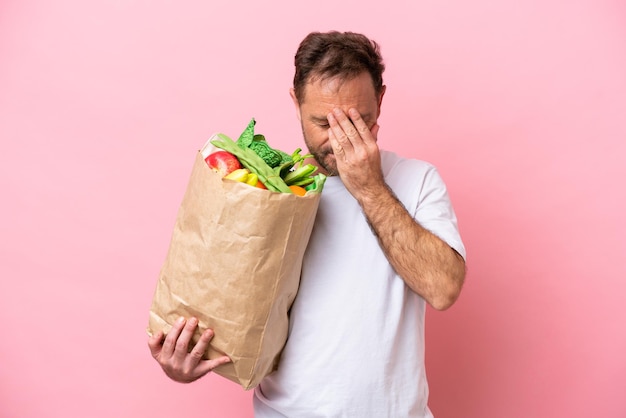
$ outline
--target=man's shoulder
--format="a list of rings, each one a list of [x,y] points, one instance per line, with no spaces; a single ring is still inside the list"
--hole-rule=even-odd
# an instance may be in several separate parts
[[[405,173],[411,173],[415,174],[422,173],[426,175],[429,171],[436,170],[436,167],[430,162],[414,158],[402,156],[395,152],[387,150],[381,150],[381,161],[385,177],[398,172]]]
[[[399,199],[406,205],[416,204],[420,197],[436,189],[445,189],[445,185],[435,165],[427,161],[418,159],[401,156],[394,152],[381,150],[381,159],[385,181],[394,192]]]

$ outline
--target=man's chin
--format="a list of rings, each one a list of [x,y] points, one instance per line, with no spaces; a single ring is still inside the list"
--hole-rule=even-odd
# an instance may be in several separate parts
[[[326,175],[329,176],[337,176],[338,174],[335,157],[334,154],[327,154],[323,160],[320,164],[321,168],[324,170]]]

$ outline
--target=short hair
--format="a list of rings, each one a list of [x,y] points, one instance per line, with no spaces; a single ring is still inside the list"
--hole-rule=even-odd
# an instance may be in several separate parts
[[[303,39],[295,55],[295,71],[293,86],[297,100],[301,103],[304,98],[304,91],[307,83],[316,79],[320,80],[332,78],[337,76],[345,80],[356,77],[364,72],[368,72],[371,76],[376,94],[380,94],[383,87],[382,75],[385,68],[378,44],[364,35],[352,32],[345,32],[331,31],[326,33],[312,32]]]

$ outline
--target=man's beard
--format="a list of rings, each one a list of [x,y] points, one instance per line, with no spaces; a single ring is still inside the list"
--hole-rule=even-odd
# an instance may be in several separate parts
[[[328,176],[337,176],[338,174],[335,157],[331,146],[329,145],[325,147],[314,147],[308,140],[303,127],[302,132],[305,144],[312,155],[321,168],[325,171]]]

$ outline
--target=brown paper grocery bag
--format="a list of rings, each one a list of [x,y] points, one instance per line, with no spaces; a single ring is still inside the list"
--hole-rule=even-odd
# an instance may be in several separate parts
[[[178,213],[168,252],[159,276],[149,316],[148,334],[161,330],[167,333],[177,318],[194,316],[199,319],[199,329],[192,342],[197,342],[201,332],[208,328],[214,329],[215,334],[205,358],[213,358],[226,354],[232,361],[215,369],[214,372],[239,384],[246,389],[253,388],[268,374],[275,370],[279,356],[287,337],[288,325],[288,311],[296,295],[299,283],[303,255],[312,229],[321,195],[317,193],[301,197],[286,193],[275,193],[230,180],[224,180],[207,166],[202,153],[198,152],[186,192]]]

